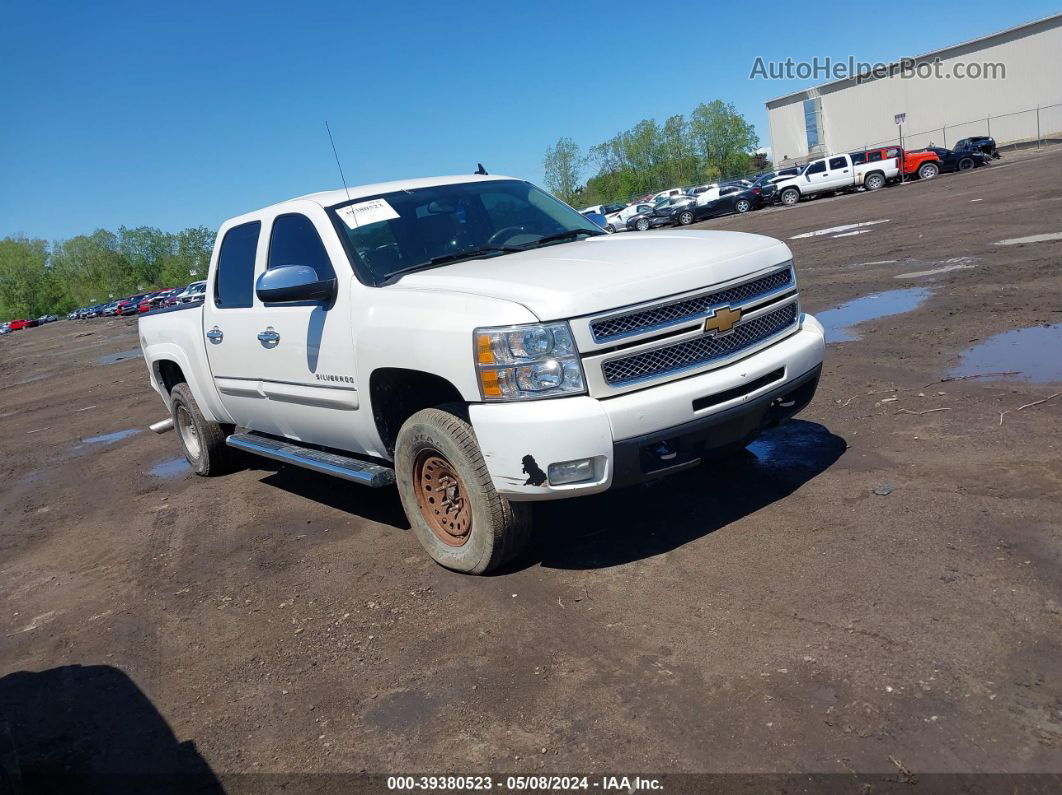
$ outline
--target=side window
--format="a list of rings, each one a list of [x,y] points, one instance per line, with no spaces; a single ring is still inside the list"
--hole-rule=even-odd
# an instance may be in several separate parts
[[[867,159],[867,162],[876,162],[881,161],[882,157],[882,153],[879,151],[869,152]]]
[[[322,281],[336,276],[324,245],[311,220],[306,216],[294,213],[279,216],[275,219],[270,239],[267,263],[267,269],[291,265],[306,265],[314,268]]]
[[[829,160],[829,168],[832,170],[845,168],[847,165],[847,160],[843,157],[836,157]]]
[[[863,164],[866,160],[866,153],[862,152],[854,153],[850,154],[852,161],[853,165],[858,165]]]
[[[231,228],[225,235],[220,248],[215,285],[215,304],[220,308],[244,308],[251,307],[253,303],[253,287],[256,252],[261,226],[261,222],[255,221]]]
[[[811,164],[807,169],[806,174],[810,174],[823,173],[826,169],[826,161],[820,160]]]
[[[899,150],[895,148],[891,148],[887,150],[886,155],[887,158],[894,158],[899,157]]]

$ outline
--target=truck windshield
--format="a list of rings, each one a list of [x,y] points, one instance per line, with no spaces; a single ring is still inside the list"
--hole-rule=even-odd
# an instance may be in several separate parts
[[[606,233],[591,221],[543,191],[526,182],[515,180],[487,180],[412,189],[362,198],[330,208],[337,228],[346,238],[355,266],[378,284],[402,273],[472,259],[491,257]]]

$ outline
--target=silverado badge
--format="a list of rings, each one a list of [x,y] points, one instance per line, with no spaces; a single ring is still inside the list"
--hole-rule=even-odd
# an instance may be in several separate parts
[[[738,322],[743,314],[740,309],[732,309],[728,306],[717,308],[714,313],[705,320],[704,327],[705,332],[710,332],[714,331],[718,335],[723,335],[729,333]]]

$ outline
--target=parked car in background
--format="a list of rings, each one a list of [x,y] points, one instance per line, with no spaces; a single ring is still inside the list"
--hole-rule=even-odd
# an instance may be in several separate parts
[[[802,167],[789,167],[776,171],[771,171],[758,175],[752,183],[752,187],[756,187],[760,188],[761,194],[761,201],[765,204],[772,202],[775,197],[777,182],[782,180],[788,177],[795,176],[801,173]]]
[[[9,326],[9,330],[14,331],[21,330],[29,327],[30,323],[29,319],[18,319],[10,321]]]
[[[923,179],[930,179],[938,175],[942,170],[940,159],[933,150],[924,150],[906,151],[900,147],[883,147],[875,149],[864,150],[850,153],[853,161],[856,165],[879,162],[896,158],[902,166],[902,175],[916,177]]]
[[[654,194],[651,198],[653,202],[657,201],[664,198],[668,198],[668,199],[685,194],[687,190],[684,188],[673,188]]]
[[[628,231],[627,221],[635,215],[646,212],[650,212],[653,208],[652,203],[640,202],[628,206],[617,212],[606,217],[606,231],[615,232]]]
[[[118,307],[119,301],[115,300],[103,305],[99,313],[99,316],[104,317],[114,317],[118,312]]]
[[[961,139],[953,146],[953,151],[960,152],[981,152],[995,159],[999,159],[1001,156],[997,149],[994,138],[987,136],[974,136]]]
[[[715,198],[702,204],[697,202],[674,206],[671,211],[672,220],[679,225],[687,225],[708,218],[731,213],[745,213],[763,206],[762,189],[758,187],[745,187],[730,185],[721,188]]]
[[[138,314],[140,302],[148,295],[146,293],[142,293],[117,301],[116,314],[122,316],[126,316]]]
[[[672,212],[681,207],[693,206],[693,202],[689,201],[690,197],[682,195],[652,205],[646,210],[638,212],[627,219],[626,225],[627,231],[645,231],[663,226],[670,226],[677,222]]]
[[[829,156],[811,161],[800,175],[780,181],[776,185],[778,198],[784,205],[791,206],[796,204],[804,197],[850,190],[860,187],[870,191],[880,189],[900,176],[898,158],[871,163],[854,164],[849,154]]]
[[[623,203],[615,202],[614,203],[600,204],[584,208],[580,211],[584,216],[588,213],[596,213],[605,216],[623,209],[628,205]]]
[[[967,171],[980,166],[990,165],[991,157],[983,152],[978,150],[957,151],[944,148],[934,147],[928,150],[936,154],[940,162],[941,172]]]
[[[180,303],[192,303],[204,301],[205,296],[206,280],[191,283],[181,292],[176,296],[176,300]]]

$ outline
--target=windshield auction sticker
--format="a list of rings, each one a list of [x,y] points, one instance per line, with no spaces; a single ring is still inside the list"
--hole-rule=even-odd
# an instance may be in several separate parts
[[[337,209],[337,213],[350,229],[375,223],[399,218],[398,214],[385,199],[379,198],[347,206]]]

